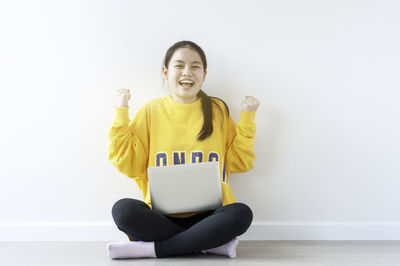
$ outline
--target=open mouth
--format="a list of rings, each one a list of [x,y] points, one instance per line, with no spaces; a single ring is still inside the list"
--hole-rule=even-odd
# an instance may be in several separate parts
[[[190,80],[182,80],[180,81],[179,82],[179,83],[182,87],[187,88],[191,88],[194,84],[194,82]]]

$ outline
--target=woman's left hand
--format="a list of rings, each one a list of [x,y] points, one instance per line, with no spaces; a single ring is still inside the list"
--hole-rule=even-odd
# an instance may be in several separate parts
[[[251,96],[246,96],[244,101],[243,101],[241,105],[242,107],[242,111],[256,111],[260,103],[255,97]]]

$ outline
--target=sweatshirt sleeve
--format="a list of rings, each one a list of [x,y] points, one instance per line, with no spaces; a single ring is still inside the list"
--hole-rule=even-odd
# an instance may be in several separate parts
[[[146,106],[144,106],[138,110],[131,122],[129,119],[129,107],[114,107],[114,120],[108,133],[109,139],[108,154],[108,158],[118,171],[131,178],[134,178],[137,183],[142,183],[142,179],[146,176],[148,160],[149,143],[148,124],[149,117]]]
[[[226,161],[227,167],[229,172],[235,173],[239,173],[247,171],[254,167],[255,152],[254,154],[254,141],[256,129],[255,119],[255,115],[256,111],[241,111],[241,116],[239,121],[236,126],[230,115],[229,115],[227,130],[227,139],[226,148],[227,152],[226,157]]]

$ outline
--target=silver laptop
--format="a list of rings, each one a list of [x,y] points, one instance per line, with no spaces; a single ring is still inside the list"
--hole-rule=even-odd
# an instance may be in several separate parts
[[[202,163],[196,163],[154,167],[147,168],[152,208],[157,210],[164,214],[171,214],[201,211],[214,210],[222,205],[222,194],[220,177],[219,162],[206,162]]]

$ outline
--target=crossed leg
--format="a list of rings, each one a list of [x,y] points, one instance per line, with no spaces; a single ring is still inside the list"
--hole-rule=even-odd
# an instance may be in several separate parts
[[[193,253],[212,248],[225,244],[246,231],[250,225],[253,217],[251,209],[246,205],[242,203],[234,203],[220,207],[213,211],[206,212],[189,218],[170,218],[155,210],[150,209],[148,205],[141,201],[134,199],[121,199],[114,204],[112,211],[113,217],[117,227],[128,235],[130,239],[142,241],[154,241],[155,252],[158,258],[167,257],[177,255]]]

